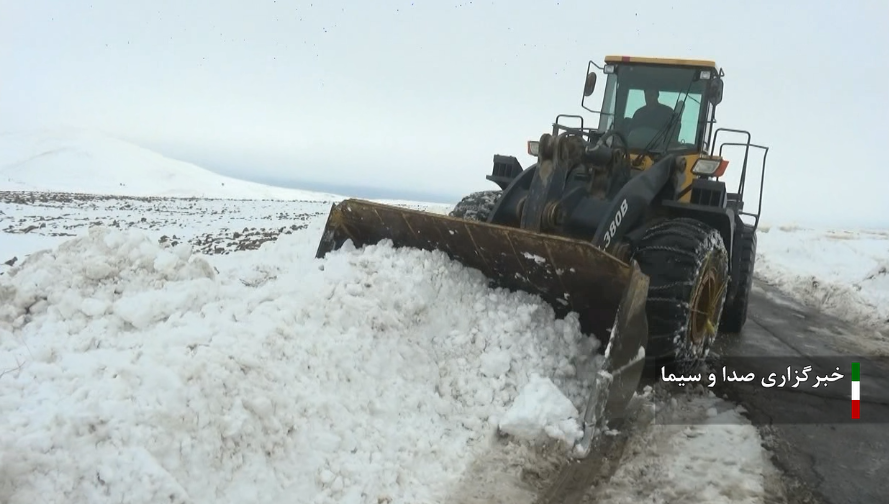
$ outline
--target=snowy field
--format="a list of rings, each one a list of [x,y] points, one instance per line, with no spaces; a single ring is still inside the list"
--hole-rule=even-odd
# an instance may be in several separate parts
[[[808,305],[822,310],[839,318],[872,328],[889,338],[889,229],[875,230],[856,230],[814,229],[795,226],[770,226],[760,228],[758,239],[757,275]]]
[[[180,179],[176,167],[155,154],[138,151],[181,185],[148,184],[131,177],[105,196],[51,192],[0,192],[0,263],[0,315],[0,502],[341,503],[532,503],[540,481],[565,459],[564,444],[578,436],[578,410],[590,384],[581,379],[598,363],[587,358],[593,349],[573,318],[555,320],[550,309],[529,295],[490,290],[478,273],[461,267],[439,254],[381,246],[358,250],[345,249],[318,260],[313,257],[333,196],[296,191],[289,200],[274,188],[248,188],[234,199],[207,199],[196,194],[206,187],[231,187],[212,174]],[[663,405],[650,393],[636,399],[645,412],[656,406],[688,420],[685,425],[640,424],[614,477],[596,490],[596,503],[656,502],[763,503],[776,473],[757,431],[728,403],[701,391],[691,391]],[[99,180],[109,180],[138,152],[121,143],[111,150],[98,141],[73,143],[71,149],[44,156],[40,148],[15,155],[43,178],[87,155],[107,164],[80,166]],[[779,235],[776,227],[760,235],[761,273],[786,286],[815,274],[821,287],[829,279],[813,265],[808,271],[790,256],[802,246],[793,230]],[[41,189],[38,179],[0,158],[0,173],[31,189]],[[777,277],[783,260],[798,267],[793,276]],[[450,206],[402,203],[417,208],[446,213]],[[82,180],[76,191],[101,194]],[[843,242],[858,251],[855,239]]]

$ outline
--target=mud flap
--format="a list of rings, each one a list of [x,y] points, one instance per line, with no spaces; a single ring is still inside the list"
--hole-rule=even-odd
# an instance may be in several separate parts
[[[641,378],[647,334],[645,311],[649,278],[643,274],[636,263],[627,264],[585,241],[381,204],[357,199],[349,199],[333,205],[316,254],[319,259],[350,240],[357,249],[391,239],[393,246],[443,252],[452,259],[480,271],[497,287],[524,291],[538,296],[551,305],[559,318],[576,311],[583,334],[597,337],[606,348],[606,362],[596,379],[596,386],[583,413],[585,435],[578,452],[587,450],[596,425],[601,425],[603,420],[621,415],[632,397]]]

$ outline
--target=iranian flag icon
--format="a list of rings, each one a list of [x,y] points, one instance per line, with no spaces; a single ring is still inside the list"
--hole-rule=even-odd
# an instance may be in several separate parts
[[[857,362],[853,362],[851,369],[851,387],[852,409],[852,419],[860,419],[860,364]]]

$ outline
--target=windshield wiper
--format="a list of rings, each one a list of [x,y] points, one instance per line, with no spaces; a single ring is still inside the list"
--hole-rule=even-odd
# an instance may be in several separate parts
[[[662,149],[655,149],[655,147],[662,137],[666,138],[666,134],[670,131],[679,118],[676,114],[672,114],[670,120],[656,133],[652,139],[643,150],[643,152],[635,157],[632,162],[632,166],[638,167],[646,156],[651,157],[655,154],[662,154],[666,152],[667,148],[666,146]]]
[[[635,167],[638,167],[646,156],[651,157],[655,154],[664,154],[669,148],[667,144],[662,150],[655,150],[654,147],[660,140],[663,135],[666,138],[667,133],[669,133],[680,118],[675,112],[676,107],[684,95],[680,93],[677,98],[673,108],[674,112],[670,117],[670,119],[654,136],[639,155],[634,158],[631,164]],[[684,94],[686,100],[689,98],[690,90],[696,80],[693,76],[688,85]]]

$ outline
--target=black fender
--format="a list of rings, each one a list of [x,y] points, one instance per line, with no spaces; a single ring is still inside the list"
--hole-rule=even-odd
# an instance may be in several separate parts
[[[488,216],[487,223],[503,225],[513,227],[520,227],[521,223],[519,217],[520,207],[524,204],[524,200],[528,195],[537,171],[537,162],[528,167],[512,180],[506,188]]]
[[[663,190],[667,183],[671,181],[678,158],[674,155],[669,155],[659,160],[646,170],[631,178],[620,190],[612,200],[592,240],[592,244],[603,249],[607,249],[622,240],[628,231],[632,230],[643,218],[647,214],[652,202]]]

